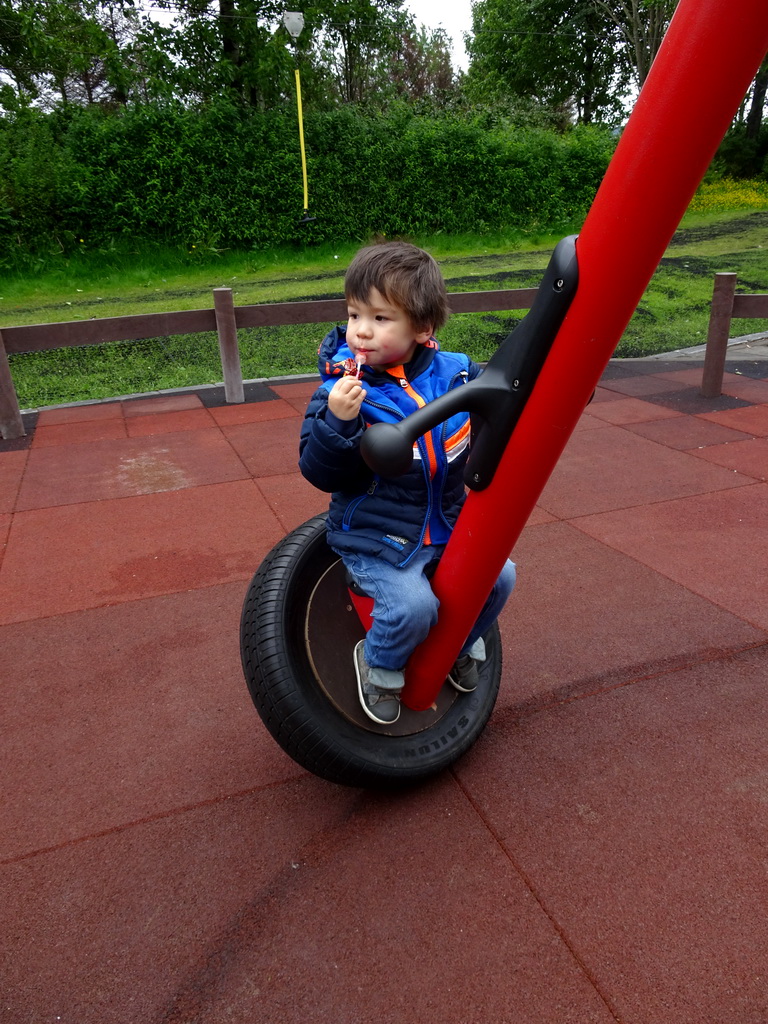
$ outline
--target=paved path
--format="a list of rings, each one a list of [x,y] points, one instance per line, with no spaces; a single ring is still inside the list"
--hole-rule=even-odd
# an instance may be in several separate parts
[[[337,787],[302,772],[270,739],[249,702],[238,663],[238,615],[246,583],[262,556],[282,535],[326,504],[296,473],[296,437],[311,384],[253,385],[246,406],[222,408],[211,391],[43,411],[26,443],[0,443],[0,627],[2,804],[0,810],[0,1020],[5,1024],[374,1024],[432,1021],[442,1024],[766,1024],[768,1000],[768,364],[732,351],[721,399],[699,398],[700,367],[689,361],[612,362],[516,548],[520,584],[502,619],[505,662],[500,702],[481,740],[454,769],[412,793],[385,796]]]

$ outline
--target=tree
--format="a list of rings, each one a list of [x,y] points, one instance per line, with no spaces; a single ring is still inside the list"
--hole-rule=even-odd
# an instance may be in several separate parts
[[[753,83],[749,108],[746,119],[746,135],[748,139],[757,140],[762,125],[766,96],[768,89],[768,55],[762,63]]]
[[[13,97],[27,95],[36,95],[35,77],[39,70],[42,48],[44,39],[33,13],[29,6],[16,3],[9,0],[0,0],[0,59],[5,77],[10,81],[6,86],[6,102]]]
[[[224,97],[247,106],[264,107],[282,101],[291,89],[293,60],[289,47],[290,36],[281,25],[283,4],[267,0],[179,0],[171,6],[176,15],[170,24],[146,24],[142,40],[145,57],[152,69],[149,93],[158,98],[169,95],[188,101],[207,101]]]
[[[294,68],[301,69],[303,97],[315,110],[349,102],[381,107],[395,97],[441,102],[455,81],[444,31],[417,30],[412,17],[400,9],[404,0],[317,0],[304,8],[305,26],[297,41],[292,40],[281,21],[287,0],[155,0],[167,13],[165,18],[149,17],[138,0],[0,0],[0,56],[9,84],[0,86],[0,100],[9,108],[31,102],[43,106],[144,103],[178,100],[186,104],[226,101],[253,108],[271,108],[295,101]]]
[[[615,26],[622,44],[626,61],[638,86],[643,85],[665,34],[678,0],[593,0],[597,8],[609,22]]]
[[[456,77],[451,62],[450,41],[444,29],[429,30],[422,25],[417,29],[412,22],[407,29],[401,33],[398,43],[398,49],[391,57],[391,78],[399,97],[408,100],[429,100],[440,105],[455,91]]]
[[[579,123],[615,119],[622,113],[622,101],[628,82],[627,66],[617,53],[619,38],[617,27],[596,7],[595,0],[478,0],[473,9],[473,33],[468,42],[470,58],[467,86],[470,95],[477,100],[497,99],[506,95],[530,98],[554,108],[571,107]]]
[[[0,53],[6,74],[13,83],[12,93],[6,89],[4,106],[12,106],[34,101],[43,106],[126,102],[137,76],[133,60],[133,46],[140,29],[139,17],[132,9],[96,0],[69,0],[62,2],[47,0],[0,0]]]
[[[329,69],[340,102],[358,103],[377,100],[382,92],[389,92],[391,64],[387,58],[396,52],[400,35],[408,29],[409,17],[401,12],[402,0],[318,0],[312,10],[320,35],[319,55],[322,64]]]
[[[395,50],[400,33],[407,27],[407,19],[398,11],[403,0],[321,0],[303,7],[305,26],[294,42],[281,22],[286,0],[160,0],[177,13],[170,25],[148,27],[146,21],[142,37],[145,65],[151,65],[149,94],[159,97],[169,94],[187,100],[204,102],[224,97],[248,107],[267,108],[294,101],[294,67],[300,66],[303,94],[308,104],[321,107],[338,102],[369,102],[391,92],[391,68],[386,57]]]

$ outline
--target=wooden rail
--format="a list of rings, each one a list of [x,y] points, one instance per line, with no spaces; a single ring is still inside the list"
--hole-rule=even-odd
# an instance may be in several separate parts
[[[234,305],[231,288],[216,288],[214,292],[214,307],[208,309],[136,315],[49,324],[8,327],[0,331],[0,437],[13,440],[24,435],[24,428],[7,356],[13,354],[183,334],[217,331],[227,403],[235,404],[245,401],[236,330],[242,328],[345,321],[347,312],[344,298],[238,306]],[[715,278],[701,389],[703,397],[716,397],[720,394],[732,318],[768,318],[768,294],[736,294],[736,273],[718,273]],[[449,299],[452,313],[491,312],[531,308],[538,289],[523,289],[451,293]]]
[[[237,330],[243,328],[313,323],[342,322],[348,318],[345,298],[239,306],[234,305],[231,288],[214,289],[214,309],[145,314],[49,324],[7,327],[0,331],[0,434],[4,440],[24,436],[23,423],[6,355],[140,339],[216,331],[218,335],[226,402],[234,404],[244,402],[244,392],[237,341]],[[449,297],[452,313],[487,312],[530,308],[538,290],[524,289],[453,293]]]
[[[717,273],[715,277],[702,380],[700,392],[703,397],[708,398],[718,397],[722,392],[722,384],[732,318],[768,318],[768,294],[735,294],[737,275],[733,273]]]

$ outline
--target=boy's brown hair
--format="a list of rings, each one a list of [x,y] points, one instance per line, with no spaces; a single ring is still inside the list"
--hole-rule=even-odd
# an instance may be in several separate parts
[[[449,317],[448,299],[443,277],[434,259],[425,251],[409,243],[398,241],[391,241],[365,247],[356,254],[345,275],[345,293],[347,300],[367,302],[372,290],[377,289],[386,300],[404,311],[417,331],[431,330],[436,333],[445,323]]]

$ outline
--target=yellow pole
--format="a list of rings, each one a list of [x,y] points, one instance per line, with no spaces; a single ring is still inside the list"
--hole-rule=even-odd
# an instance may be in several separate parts
[[[297,100],[300,146],[302,166],[303,188],[304,211],[308,212],[308,194],[307,171],[303,126],[303,118],[301,94],[300,76],[299,69],[295,68],[295,74],[297,93]]]

